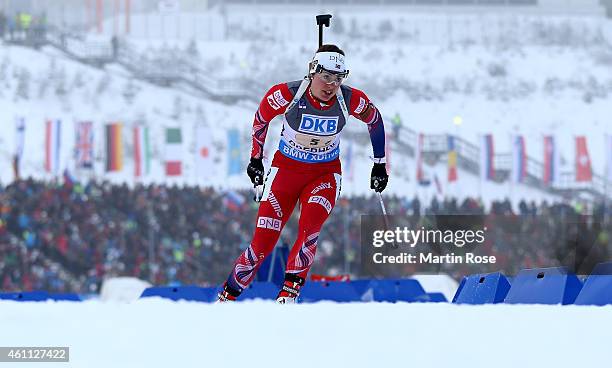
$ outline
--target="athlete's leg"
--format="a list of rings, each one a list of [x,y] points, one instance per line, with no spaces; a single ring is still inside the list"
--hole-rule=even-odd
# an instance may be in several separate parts
[[[339,174],[328,173],[307,184],[302,191],[300,195],[301,212],[299,221],[298,236],[290,252],[288,259],[286,273],[286,280],[303,284],[312,265],[315,255],[319,233],[323,224],[329,216],[336,202],[340,189],[340,182],[341,178]]]
[[[264,185],[264,190],[257,217],[255,231],[251,243],[243,253],[236,259],[231,273],[226,281],[225,288],[232,296],[238,296],[242,291],[251,282],[263,260],[273,249],[278,240],[282,229],[293,211],[301,189],[299,181],[291,174],[290,169],[272,167]]]

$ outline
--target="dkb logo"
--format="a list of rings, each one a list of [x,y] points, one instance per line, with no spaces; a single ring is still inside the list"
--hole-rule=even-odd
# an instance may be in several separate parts
[[[303,114],[299,128],[299,131],[304,132],[313,133],[317,133],[320,135],[331,135],[336,133],[338,125],[338,117],[325,117],[307,114]]]

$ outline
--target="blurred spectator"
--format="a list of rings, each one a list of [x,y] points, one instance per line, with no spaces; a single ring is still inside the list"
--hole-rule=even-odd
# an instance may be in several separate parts
[[[7,18],[5,14],[1,9],[0,11],[0,39],[3,39],[6,32],[7,24]]]
[[[395,139],[399,139],[402,126],[402,120],[400,115],[396,112],[392,119],[391,118],[393,132],[394,136]]]
[[[8,35],[9,33],[9,39],[13,42],[15,38],[15,34],[17,26],[16,22],[16,18],[8,16],[6,16]]]
[[[236,255],[247,247],[250,241],[257,209],[256,203],[249,201],[250,191],[218,191],[208,188],[149,185],[112,185],[107,182],[82,184],[78,182],[48,183],[28,179],[15,182],[0,188],[0,290],[43,289],[53,291],[97,292],[104,278],[115,276],[132,276],[145,279],[155,284],[189,284],[208,285],[222,283]],[[601,260],[611,254],[610,243],[611,230],[609,217],[612,207],[596,206],[591,217],[585,217],[585,207],[576,208],[564,203],[549,204],[520,201],[516,216],[510,200],[492,202],[484,222],[490,229],[485,250],[499,259],[496,269],[512,274],[523,268],[556,265],[572,251],[585,259],[590,254]],[[356,196],[342,199],[319,236],[321,248],[312,273],[332,275],[342,273],[347,262],[355,276],[359,276],[360,223],[362,214],[380,214],[379,201],[373,196]],[[454,198],[446,198],[441,201],[434,197],[428,205],[415,196],[412,200],[395,196],[386,196],[387,210],[404,223],[417,228],[435,223],[430,217],[436,215],[486,215],[485,208],[479,200],[467,197],[460,203]],[[292,245],[298,227],[295,215],[288,221],[281,240]],[[456,268],[447,271],[458,278],[474,270],[466,268]],[[403,274],[416,271],[404,268]]]

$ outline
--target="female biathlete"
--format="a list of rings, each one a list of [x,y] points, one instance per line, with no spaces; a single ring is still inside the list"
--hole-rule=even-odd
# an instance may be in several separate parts
[[[283,286],[277,297],[278,303],[294,303],[313,263],[320,231],[338,199],[341,183],[341,165],[339,157],[340,134],[351,115],[364,122],[368,128],[373,149],[374,164],[371,173],[370,187],[379,193],[385,189],[388,179],[385,164],[385,137],[383,121],[379,111],[362,91],[342,84],[349,72],[345,67],[344,52],[334,44],[320,46],[309,65],[308,75],[302,80],[275,85],[266,94],[261,102],[253,123],[251,160],[246,171],[255,186],[264,185],[256,222],[256,228],[250,245],[237,259],[219,297],[220,302],[235,300],[253,279],[260,265],[273,249],[298,200],[301,208],[297,238],[289,254]],[[283,126],[279,146],[264,182],[263,149],[270,120],[280,114],[284,115]]]

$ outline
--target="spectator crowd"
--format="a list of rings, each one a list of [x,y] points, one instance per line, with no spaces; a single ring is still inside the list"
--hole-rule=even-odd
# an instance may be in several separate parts
[[[103,279],[114,276],[134,276],[158,285],[184,284],[213,285],[221,283],[227,275],[236,256],[249,245],[254,227],[257,207],[249,192],[184,186],[138,185],[131,187],[103,182],[45,182],[27,179],[0,186],[0,291],[37,290],[89,293],[98,292]],[[490,229],[485,251],[500,258],[494,269],[513,274],[522,268],[554,266],[564,262],[572,239],[597,249],[596,259],[605,259],[610,253],[610,209],[600,205],[593,208],[581,204],[520,202],[515,210],[509,200],[491,203],[487,210],[478,199],[468,198],[460,202],[452,198],[441,201],[435,198],[426,205],[417,198],[385,196],[388,212],[415,228],[427,227],[437,215],[473,215]],[[342,197],[322,230],[313,273],[330,275],[350,273],[352,277],[367,276],[360,260],[361,214],[380,214],[379,200],[372,196]],[[297,224],[295,212],[282,234],[280,242],[291,247],[295,238]],[[475,270],[463,268],[439,269],[459,278]],[[420,270],[399,267],[386,276],[401,276]]]

